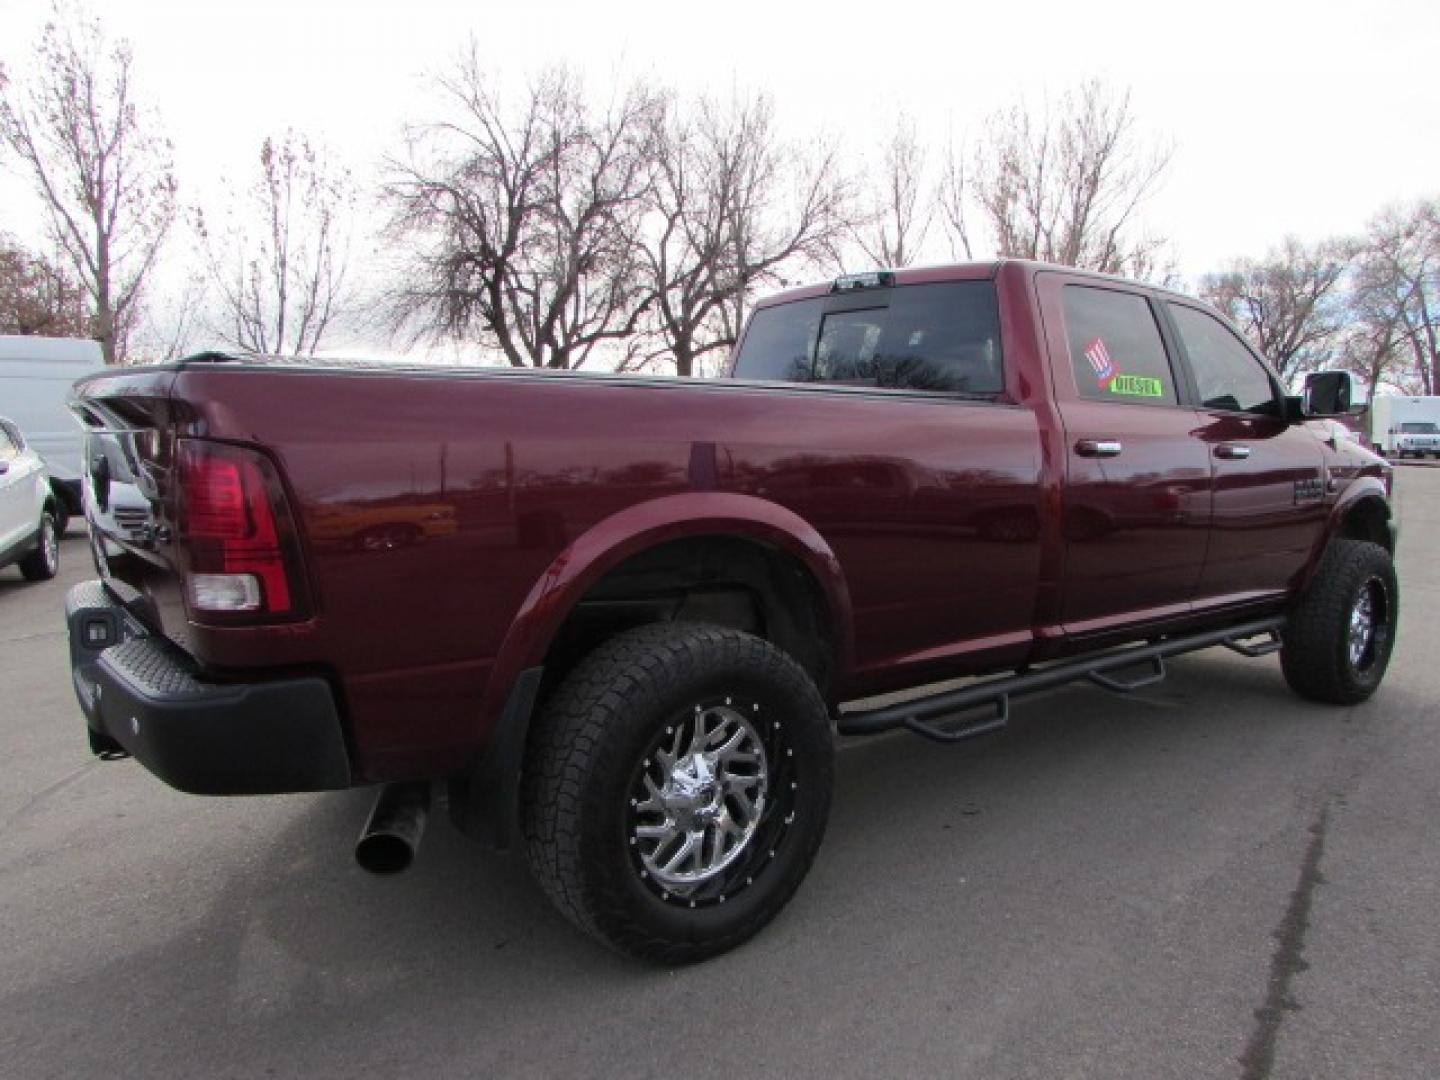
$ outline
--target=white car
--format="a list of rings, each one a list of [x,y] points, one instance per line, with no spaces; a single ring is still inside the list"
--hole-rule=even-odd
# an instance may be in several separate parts
[[[7,419],[0,418],[0,568],[16,562],[25,578],[32,581],[48,580],[56,576],[59,566],[59,534],[57,526],[57,502],[51,488],[46,467],[39,454],[27,446],[17,426]]]

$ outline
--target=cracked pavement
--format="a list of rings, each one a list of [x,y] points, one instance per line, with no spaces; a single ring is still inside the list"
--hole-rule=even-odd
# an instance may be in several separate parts
[[[83,537],[72,527],[61,580],[38,587],[0,570],[0,818],[1,1073],[19,1077],[333,1075],[531,1076],[1122,1077],[1432,1077],[1440,1066],[1440,666],[1430,627],[1439,596],[1440,469],[1399,468],[1401,625],[1391,673],[1377,698],[1352,710],[1309,705],[1288,694],[1274,657],[1249,661],[1218,650],[1174,660],[1169,680],[1124,699],[1081,685],[1020,702],[1005,734],[953,748],[898,735],[846,746],[839,755],[834,814],[818,863],[790,909],[746,948],[679,972],[642,968],[602,951],[550,912],[516,863],[472,846],[434,819],[412,872],[392,879],[369,878],[353,865],[350,848],[370,805],[367,792],[206,801],[169,790],[133,764],[91,761],[68,678],[60,611],[65,588],[90,572]]]

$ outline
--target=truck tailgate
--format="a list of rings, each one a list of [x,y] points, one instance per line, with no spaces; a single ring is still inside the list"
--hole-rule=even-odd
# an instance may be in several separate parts
[[[174,430],[170,395],[175,372],[158,370],[123,374],[105,373],[78,384],[72,405],[85,430],[82,485],[93,554],[99,572],[116,599],[151,631],[164,634],[185,646],[187,630],[176,550],[169,542],[174,530]]]

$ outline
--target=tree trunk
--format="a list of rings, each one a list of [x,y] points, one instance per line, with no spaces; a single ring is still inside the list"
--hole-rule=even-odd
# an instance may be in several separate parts
[[[117,329],[111,294],[111,276],[109,239],[105,232],[97,227],[96,260],[96,335],[101,346],[104,364],[110,366],[118,364]]]
[[[675,362],[676,374],[681,377],[693,377],[695,362],[693,342],[688,334],[682,334],[677,336],[672,345],[672,350]]]

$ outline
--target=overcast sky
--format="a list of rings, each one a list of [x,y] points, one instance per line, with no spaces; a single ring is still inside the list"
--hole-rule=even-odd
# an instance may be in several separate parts
[[[936,142],[977,130],[987,114],[1025,94],[1037,102],[1093,75],[1133,92],[1133,107],[1146,131],[1176,146],[1169,180],[1145,213],[1150,229],[1172,239],[1182,272],[1191,278],[1236,255],[1258,254],[1290,232],[1308,239],[1358,230],[1386,203],[1440,193],[1440,3],[1435,2],[1162,4],[1101,2],[795,4],[769,3],[605,3],[274,0],[107,0],[93,5],[111,34],[131,39],[142,92],[158,108],[173,143],[184,200],[204,202],[227,173],[248,177],[262,136],[292,126],[317,136],[367,178],[404,123],[434,114],[425,80],[472,33],[497,71],[518,77],[556,59],[574,63],[598,90],[621,75],[645,71],[685,90],[761,87],[772,93],[784,128],[830,132],[861,153],[880,141],[902,108]],[[14,76],[22,76],[50,5],[40,0],[0,0],[0,57]],[[39,212],[14,174],[0,180],[0,229],[31,239],[41,232]]]

